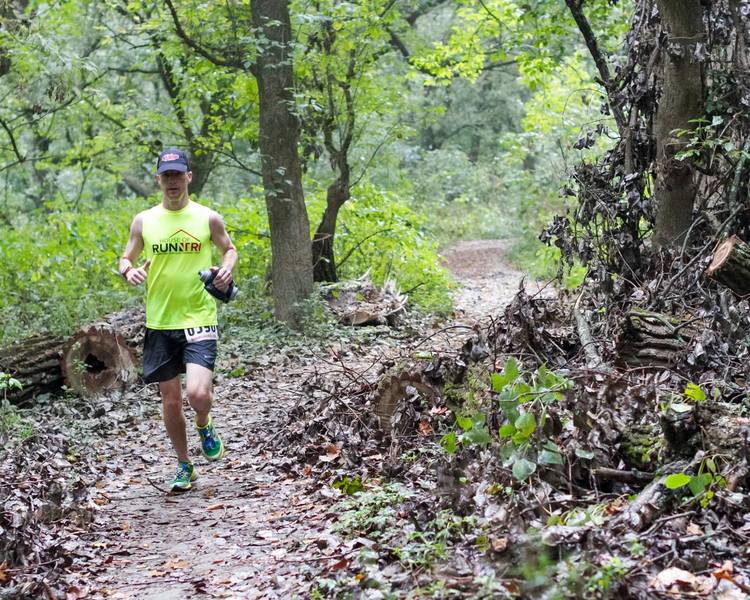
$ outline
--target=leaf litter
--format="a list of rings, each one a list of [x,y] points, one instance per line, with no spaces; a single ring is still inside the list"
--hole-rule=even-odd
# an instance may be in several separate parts
[[[678,455],[662,440],[642,440],[632,448],[626,434],[637,426],[661,439],[659,409],[665,391],[683,388],[685,381],[671,372],[611,371],[582,367],[573,323],[562,302],[523,288],[512,298],[519,275],[496,264],[493,286],[503,276],[509,303],[502,316],[482,303],[449,324],[408,316],[399,328],[373,327],[367,336],[307,348],[277,363],[249,365],[243,378],[218,377],[215,418],[230,451],[221,463],[196,462],[202,476],[191,493],[172,497],[162,492],[172,455],[161,427],[157,394],[149,387],[91,400],[43,397],[29,414],[35,435],[1,455],[0,597],[36,598],[343,597],[548,597],[556,582],[571,597],[654,598],[686,593],[727,599],[746,592],[749,581],[745,547],[750,528],[743,472],[720,467],[726,485],[710,485],[697,495],[664,485],[669,471],[697,477],[710,460],[745,452],[747,438],[725,434],[744,427],[732,409],[709,401],[689,412],[706,432],[720,419],[723,436],[712,436],[690,455]],[[567,382],[544,407],[544,418],[517,420],[517,434],[530,431],[524,456],[504,455],[494,433],[503,426],[510,400],[493,389],[493,375],[507,373],[510,354],[518,358],[519,377],[533,377],[539,397],[551,392],[539,384],[541,364],[554,365]],[[197,441],[191,438],[191,453],[198,456]],[[479,289],[482,275],[467,282]]]

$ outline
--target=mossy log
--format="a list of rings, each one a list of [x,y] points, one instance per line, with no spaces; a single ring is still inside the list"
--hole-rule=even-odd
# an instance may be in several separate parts
[[[750,294],[750,246],[734,235],[717,245],[714,251],[712,261],[706,271],[706,275],[724,285],[740,296],[746,296]]]
[[[674,365],[684,354],[690,342],[699,331],[692,320],[638,310],[631,310],[624,316],[617,342],[618,361],[627,366],[644,366],[667,367]]]
[[[122,311],[106,316],[99,322],[86,325],[67,339],[59,336],[41,335],[16,342],[10,346],[0,350],[0,371],[8,373],[20,381],[23,387],[22,391],[12,391],[7,395],[12,402],[21,403],[43,393],[59,391],[63,384],[81,394],[94,394],[123,385],[135,377],[145,330],[145,316],[143,308]]]

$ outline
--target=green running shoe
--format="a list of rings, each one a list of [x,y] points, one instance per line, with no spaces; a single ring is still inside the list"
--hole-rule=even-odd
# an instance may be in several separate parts
[[[204,456],[211,461],[221,459],[224,455],[225,450],[221,439],[214,429],[212,417],[209,415],[208,423],[203,427],[198,427],[196,422],[197,428],[201,438],[201,445]]]
[[[198,473],[192,463],[188,462],[179,462],[176,474],[170,485],[172,491],[186,491],[192,488],[192,482],[198,478]]]

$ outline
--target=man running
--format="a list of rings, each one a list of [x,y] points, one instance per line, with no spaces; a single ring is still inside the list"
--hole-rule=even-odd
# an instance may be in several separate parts
[[[133,286],[147,282],[146,314],[146,332],[144,346],[144,378],[147,383],[158,382],[163,404],[163,421],[179,462],[177,472],[171,483],[172,491],[189,490],[199,475],[189,458],[180,374],[185,372],[187,400],[196,413],[195,420],[204,456],[211,461],[224,457],[224,446],[214,427],[210,412],[212,404],[212,378],[218,337],[216,300],[206,292],[198,275],[199,271],[210,268],[217,271],[213,284],[224,292],[232,280],[232,272],[238,257],[219,213],[190,200],[187,189],[192,177],[186,154],[179,149],[169,149],[159,154],[156,179],[162,191],[162,203],[136,215],[131,225],[129,239],[119,265],[120,274]],[[211,267],[211,242],[217,246],[223,257],[221,267]],[[135,267],[136,260],[144,249],[146,260],[142,266]]]

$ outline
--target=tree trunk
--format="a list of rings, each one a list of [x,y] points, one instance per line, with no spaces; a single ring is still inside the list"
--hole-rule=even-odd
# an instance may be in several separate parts
[[[742,241],[736,236],[732,236],[717,246],[714,252],[713,259],[706,272],[708,276],[723,284],[740,296],[747,296],[750,292],[750,246]]]
[[[277,318],[295,327],[300,326],[300,316],[297,304],[309,296],[312,290],[312,258],[309,223],[303,195],[298,147],[299,123],[293,112],[294,104],[292,93],[293,79],[291,54],[293,42],[287,0],[251,0],[253,24],[258,33],[257,77],[260,109],[260,126],[259,141],[262,164],[262,178],[265,192],[271,238],[273,295]]]
[[[685,147],[685,139],[676,137],[675,130],[685,130],[695,127],[690,121],[703,115],[704,95],[701,65],[693,60],[693,50],[696,43],[706,41],[700,0],[656,0],[663,26],[667,30],[668,40],[662,55],[663,90],[655,113],[654,130],[656,141],[656,173],[655,192],[657,211],[654,232],[654,243],[661,246],[672,247],[681,244],[691,223],[695,192],[693,169],[689,162],[676,160],[675,156]]]
[[[327,205],[320,223],[314,236],[312,246],[313,276],[315,282],[338,282],[334,250],[335,233],[338,213],[340,209],[350,196],[349,187],[339,179],[330,186],[327,191]]]

